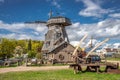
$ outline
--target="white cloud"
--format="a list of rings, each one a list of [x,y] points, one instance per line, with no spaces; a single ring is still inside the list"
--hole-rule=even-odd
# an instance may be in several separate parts
[[[76,36],[80,36],[80,37],[87,33],[88,35],[89,33],[89,36],[93,35],[93,36],[98,38],[105,37],[115,37],[119,35],[120,35],[120,20],[118,19],[112,20],[114,19],[106,19],[106,20],[96,23],[89,24],[85,24],[75,23],[69,27],[67,29],[68,34],[71,34],[69,35],[71,38],[71,40],[75,40],[76,38],[73,37]],[[118,37],[119,39],[120,37],[120,36]],[[71,36],[72,34],[72,38]],[[75,39],[72,39],[73,38]]]
[[[60,0],[46,0],[47,2],[51,2],[52,5],[59,9],[60,7],[61,9],[61,6],[58,1]]]
[[[4,0],[0,0],[0,4],[2,2],[3,4]]]
[[[7,32],[3,33],[0,33],[0,37],[10,38],[21,39],[31,39],[29,38],[33,39],[44,40],[44,34],[45,34],[47,30],[47,26],[46,28],[45,24],[40,23],[42,24],[30,24],[18,23],[8,24],[1,21],[0,22],[0,29],[2,30],[3,29],[8,31],[11,33],[5,33]]]
[[[79,42],[80,41],[71,41],[70,44],[72,44],[74,46],[78,46]]]
[[[39,40],[44,40],[44,39],[43,35],[42,38],[40,35],[36,36],[32,35],[24,34],[10,33],[12,34],[0,34],[0,37],[3,38],[16,39],[20,40],[24,39],[28,39]]]
[[[88,34],[88,38],[83,42],[87,44],[84,46],[88,47],[88,46],[90,42],[90,40],[89,42],[91,36],[94,36],[92,37],[96,39],[93,40],[93,45],[94,45],[107,37],[110,38],[110,42],[115,40],[120,41],[120,20],[118,19],[108,19],[101,21],[97,23],[87,24],[81,24],[78,22],[72,24],[71,26],[67,27],[67,30],[68,36],[70,40],[71,42],[72,40],[71,44],[76,45],[82,37],[86,34]]]
[[[14,35],[15,37],[15,33],[10,33],[12,34],[0,34],[0,37],[4,38],[15,39]]]
[[[108,15],[113,18],[120,18],[120,13],[115,13],[113,14]]]
[[[76,2],[80,2],[82,0],[75,0]]]
[[[109,43],[105,44],[103,48],[120,48],[120,43],[116,43],[110,44],[111,43],[107,44]]]
[[[92,39],[92,46],[95,46],[98,42],[99,44],[99,41],[95,39]],[[86,43],[85,47],[90,47],[91,43],[91,39]]]
[[[103,48],[101,49],[108,48],[112,48],[114,46],[111,44],[107,44],[109,43],[105,44]]]
[[[114,48],[120,48],[120,43],[115,43],[113,44]]]
[[[53,0],[52,3],[52,4],[58,8],[62,7],[59,5],[61,4],[58,4],[57,0]]]
[[[79,12],[79,16],[80,15],[87,17],[92,17],[90,16],[95,17],[101,17],[103,13],[104,14],[105,14],[109,12],[109,10],[101,8],[100,6],[101,5],[97,3],[99,2],[94,3],[96,2],[93,2],[93,0],[81,0],[84,4],[85,5],[85,9],[84,9]],[[80,0],[76,0],[78,1]]]

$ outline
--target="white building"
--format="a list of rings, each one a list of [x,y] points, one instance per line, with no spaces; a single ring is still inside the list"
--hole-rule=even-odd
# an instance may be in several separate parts
[[[110,55],[110,56],[114,54],[117,54],[118,53],[118,49],[112,48],[105,48],[101,50],[102,53],[106,55]]]

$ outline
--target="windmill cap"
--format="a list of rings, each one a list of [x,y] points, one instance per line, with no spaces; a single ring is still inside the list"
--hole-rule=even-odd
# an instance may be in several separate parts
[[[60,24],[64,26],[68,26],[72,24],[71,23],[70,19],[66,18],[67,17],[58,16],[57,17],[53,17],[48,20],[47,22],[47,26],[51,25]]]

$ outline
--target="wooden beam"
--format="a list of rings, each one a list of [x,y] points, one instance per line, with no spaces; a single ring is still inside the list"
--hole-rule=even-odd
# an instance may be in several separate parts
[[[80,41],[73,53],[73,56],[75,56],[77,51],[79,47],[86,38],[88,35],[87,34],[85,35],[84,36]]]
[[[91,50],[90,50],[86,56],[87,59],[89,55],[96,49],[103,44],[109,40],[109,38],[106,38],[106,39],[99,43]]]

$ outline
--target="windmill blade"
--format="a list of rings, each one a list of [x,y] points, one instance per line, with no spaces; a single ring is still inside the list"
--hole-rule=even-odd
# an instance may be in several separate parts
[[[80,41],[76,48],[75,49],[73,53],[73,56],[75,56],[78,49],[81,44],[86,38],[88,35],[87,34],[85,35],[84,36]]]
[[[31,22],[24,22],[27,24],[40,24],[38,23],[46,24],[46,22],[44,21],[35,21]]]
[[[109,38],[107,38],[98,44],[90,51],[88,53],[86,56],[87,59],[89,55],[96,49],[103,44],[109,40]]]

